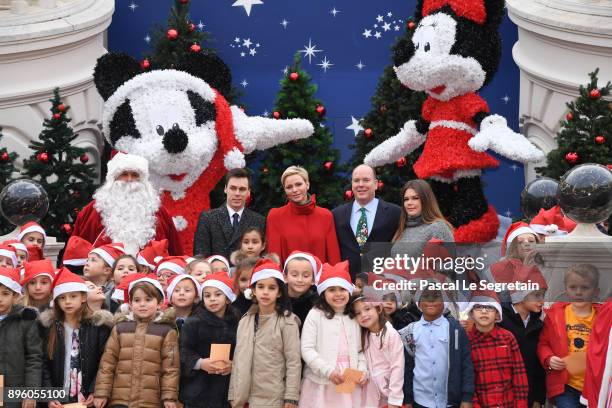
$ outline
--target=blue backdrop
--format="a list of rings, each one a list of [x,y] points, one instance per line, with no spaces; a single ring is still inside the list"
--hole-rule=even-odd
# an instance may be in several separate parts
[[[200,29],[209,33],[211,41],[203,46],[214,48],[231,68],[234,82],[243,92],[241,100],[250,115],[265,114],[272,108],[283,72],[297,50],[302,50],[303,65],[318,86],[318,97],[325,103],[327,110],[327,125],[335,136],[334,145],[341,150],[343,159],[350,157],[351,152],[348,146],[355,137],[353,130],[347,128],[351,123],[351,118],[361,119],[371,108],[370,101],[384,67],[391,62],[390,48],[396,37],[404,33],[406,20],[414,13],[415,0],[314,0],[306,1],[284,0],[192,0],[191,19]],[[117,0],[115,13],[109,31],[109,48],[114,51],[124,51],[138,58],[149,49],[149,34],[155,23],[165,24],[173,0]],[[491,111],[505,116],[512,127],[518,131],[519,71],[512,58],[511,49],[517,38],[517,28],[506,16],[500,30],[503,38],[503,54],[499,70],[495,78],[481,93],[489,103]],[[514,217],[519,216],[519,195],[524,185],[523,168],[521,164],[502,159],[500,169],[485,172],[484,180],[487,197],[502,215]]]

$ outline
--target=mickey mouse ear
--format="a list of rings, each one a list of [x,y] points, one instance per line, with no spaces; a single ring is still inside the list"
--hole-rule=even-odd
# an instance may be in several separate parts
[[[227,99],[230,94],[232,77],[230,69],[220,57],[210,52],[203,52],[199,53],[190,53],[184,56],[177,64],[176,69],[186,72],[203,80],[220,93]]]
[[[140,65],[133,57],[123,53],[107,53],[98,59],[94,71],[94,82],[99,93],[105,101],[123,84],[137,75],[141,72]]]

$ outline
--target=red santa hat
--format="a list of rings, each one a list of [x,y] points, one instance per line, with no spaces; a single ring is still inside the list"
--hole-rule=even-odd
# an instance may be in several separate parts
[[[5,257],[10,259],[13,265],[13,268],[16,268],[18,264],[18,261],[16,253],[15,248],[9,245],[0,245],[0,256]]]
[[[349,265],[348,261],[342,261],[333,266],[327,263],[323,264],[322,271],[319,282],[317,285],[318,294],[320,295],[327,289],[331,287],[338,286],[347,290],[352,295],[354,288],[349,272]]]
[[[199,283],[193,276],[186,274],[180,274],[176,275],[173,275],[168,281],[167,293],[167,297],[170,303],[174,291],[177,285],[182,281],[186,279],[192,281],[195,287],[196,295],[196,301],[199,301],[201,298],[201,287]]]
[[[112,299],[124,302],[129,298],[129,290],[128,292],[129,284],[133,281],[148,276],[147,274],[139,273],[135,273],[124,276],[119,283],[115,288],[111,296]]]
[[[139,265],[145,266],[151,269],[155,269],[156,263],[163,258],[169,256],[168,249],[168,239],[163,239],[159,241],[152,240],[141,250],[137,253],[137,261]]]
[[[18,250],[25,252],[27,257],[28,250],[25,244],[24,244],[19,240],[13,239],[11,240],[7,240],[3,242],[2,241],[2,245],[9,245]]]
[[[281,270],[280,265],[269,259],[259,259],[255,265],[251,277],[250,286],[253,286],[257,281],[269,278],[274,278],[278,279],[283,282],[285,282],[284,277]]]
[[[317,284],[321,274],[322,270],[322,263],[319,258],[314,255],[307,252],[301,251],[294,251],[286,258],[284,265],[284,272],[287,273],[287,267],[290,261],[298,258],[302,258],[307,260],[310,264],[312,268],[314,281],[316,285]]]
[[[78,236],[71,236],[68,241],[65,248],[62,261],[62,264],[66,265],[77,266],[81,266],[85,265],[87,261],[88,255],[94,249],[93,245],[86,240]]]
[[[148,283],[154,286],[158,290],[162,297],[162,302],[165,301],[165,294],[161,285],[157,280],[150,277],[150,275],[144,274],[135,274],[129,275],[124,278],[125,279],[131,276],[132,278],[128,284],[127,290],[124,294],[124,299],[132,300],[129,297],[129,293],[136,284],[141,283]]]
[[[24,286],[28,284],[32,280],[40,276],[46,276],[53,282],[55,278],[55,269],[50,259],[43,259],[45,260],[40,260],[28,262],[24,263],[24,269],[25,273],[21,283]]]
[[[38,232],[42,234],[43,236],[43,240],[46,240],[46,234],[45,230],[37,223],[32,221],[27,223],[20,227],[20,231],[17,237],[17,238],[20,242],[26,234],[33,232]]]
[[[104,245],[94,249],[89,252],[90,254],[92,253],[96,254],[102,258],[106,264],[112,267],[116,259],[125,253],[123,249],[123,245],[119,243],[112,243],[110,244]]]
[[[206,258],[206,261],[210,264],[215,261],[219,261],[225,264],[226,267],[229,274],[230,268],[230,264],[228,260],[224,256],[220,255],[213,255]]]
[[[532,284],[538,284],[540,290],[547,290],[548,286],[546,281],[544,277],[538,268],[533,267],[526,269],[527,273],[519,276],[517,280],[524,283],[529,283],[530,280]],[[510,291],[511,302],[514,304],[521,302],[531,293],[534,292],[531,290],[518,290],[514,291]]]
[[[485,305],[494,307],[499,314],[499,318],[495,320],[498,323],[502,321],[503,315],[502,309],[496,294],[492,291],[474,291],[465,312],[469,314],[476,305]]]
[[[20,280],[19,271],[13,268],[0,267],[0,284],[5,286],[9,289],[16,293],[22,294],[22,287],[19,282]]]
[[[155,268],[157,276],[159,276],[161,270],[165,269],[171,271],[176,274],[184,274],[186,266],[186,256],[170,256],[162,259],[158,262],[156,269]]]
[[[73,292],[83,292],[87,293],[88,289],[83,278],[73,273],[66,268],[62,267],[58,272],[55,277],[53,285],[53,301],[59,296],[66,293]]]
[[[501,252],[502,250],[502,256],[505,254],[512,241],[520,235],[528,233],[533,235],[537,237],[537,233],[532,229],[530,228],[528,224],[522,221],[518,221],[510,225],[510,226],[506,232],[503,240],[502,245]]]
[[[233,290],[233,284],[232,280],[226,273],[222,272],[216,272],[218,273],[211,274],[206,277],[201,285],[202,292],[206,287],[213,287],[219,289],[227,297],[230,302],[235,302],[236,296]]]
[[[529,225],[536,233],[547,236],[555,236],[564,235],[572,231],[577,224],[563,215],[559,206],[557,205],[547,210],[542,208],[536,216],[531,221]]]
[[[119,152],[107,163],[107,180],[114,182],[120,174],[126,171],[136,171],[140,176],[141,180],[148,180],[149,176],[149,163],[145,158],[136,155]]]

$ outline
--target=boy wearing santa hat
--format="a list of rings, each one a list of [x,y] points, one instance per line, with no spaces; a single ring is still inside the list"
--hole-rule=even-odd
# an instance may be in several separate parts
[[[102,287],[105,294],[114,289],[114,283],[112,279],[112,268],[117,258],[125,253],[124,252],[122,245],[117,243],[113,243],[92,249],[89,253],[84,268],[84,277],[98,286]]]

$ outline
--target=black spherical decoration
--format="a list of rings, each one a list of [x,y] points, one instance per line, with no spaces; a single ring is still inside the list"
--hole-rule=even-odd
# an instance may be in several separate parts
[[[14,181],[7,185],[0,193],[0,212],[8,221],[17,226],[22,225],[30,221],[38,221],[44,217],[47,213],[49,205],[48,195],[41,185],[31,180],[24,179]]]
[[[594,224],[606,220],[612,213],[612,171],[603,165],[595,164],[584,164],[573,168],[562,177],[558,187],[557,195],[560,207],[566,216],[577,222]]]
[[[558,204],[557,195],[558,181],[547,177],[543,177],[532,181],[525,187],[521,194],[521,209],[525,217],[532,219],[536,215],[537,215],[541,208],[548,210]]]

